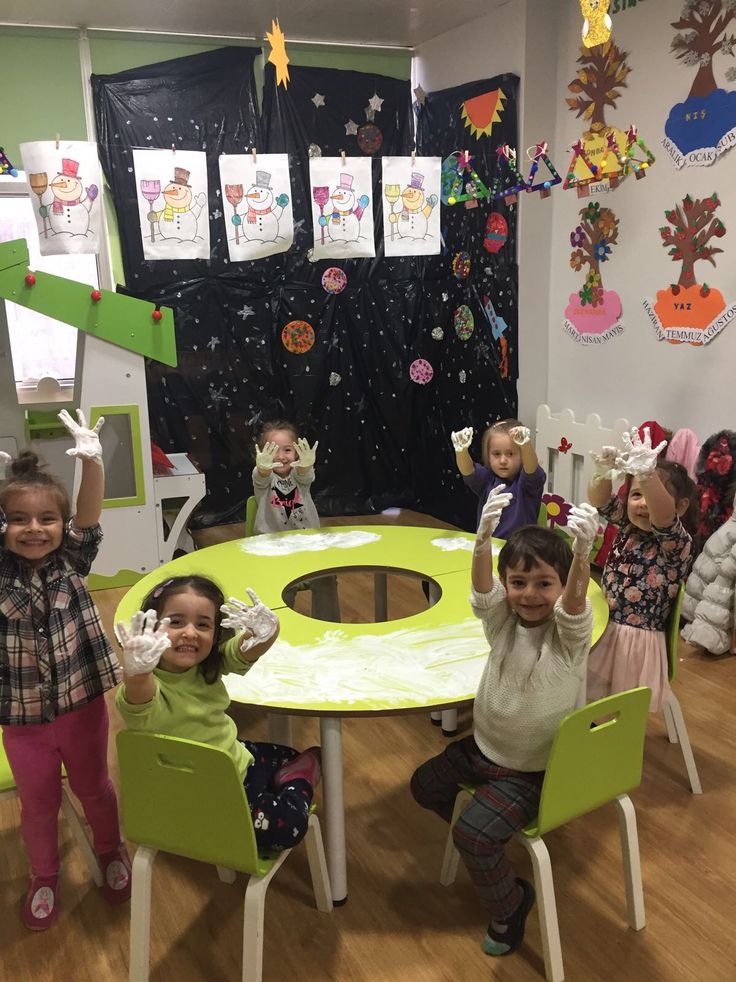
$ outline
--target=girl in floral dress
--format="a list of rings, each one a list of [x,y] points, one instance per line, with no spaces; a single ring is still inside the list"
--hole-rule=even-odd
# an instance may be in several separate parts
[[[601,585],[609,607],[609,624],[602,638],[590,653],[588,661],[587,696],[589,701],[639,686],[649,686],[653,692],[649,712],[660,712],[669,695],[665,626],[681,583],[688,576],[692,563],[692,541],[697,513],[697,494],[695,485],[681,465],[657,459],[665,444],[652,448],[648,428],[642,440],[635,428],[630,434],[624,434],[625,451],[607,446],[594,456],[596,471],[588,488],[588,499],[608,521],[620,526],[603,571]],[[619,470],[626,474],[626,494],[623,499],[612,495],[612,479]]]

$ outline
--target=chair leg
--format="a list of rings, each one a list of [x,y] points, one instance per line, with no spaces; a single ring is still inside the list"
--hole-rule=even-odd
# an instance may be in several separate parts
[[[635,809],[629,796],[625,794],[617,797],[615,801],[619,823],[624,871],[628,919],[630,927],[636,931],[642,930],[645,925],[645,916],[640,857]]]
[[[430,719],[434,725],[441,725],[442,713],[441,711],[434,711],[430,713]]]
[[[310,814],[308,828],[305,841],[311,880],[317,908],[320,912],[333,912],[332,895],[319,820],[315,814]]]
[[[85,831],[82,822],[69,794],[68,788],[64,782],[62,786],[62,810],[69,824],[78,847],[83,856],[93,880],[98,887],[102,887],[103,881],[102,874],[95,855]]]
[[[158,851],[154,848],[142,845],[137,848],[132,865],[132,882],[129,959],[129,982],[148,982],[149,976],[150,944],[151,888],[153,864]]]
[[[545,976],[548,982],[563,982],[564,974],[553,878],[549,854],[541,837],[530,839],[518,832],[514,837],[524,845],[530,855],[532,862],[545,966]]]
[[[669,742],[675,745],[678,741],[677,732],[670,705],[668,702],[663,705],[663,713]]]
[[[270,881],[288,856],[290,850],[284,850],[269,871],[262,877],[251,876],[246,887],[244,909],[242,982],[262,982],[263,938],[265,911],[265,897]]]
[[[457,794],[446,842],[440,875],[440,883],[444,886],[448,886],[455,882],[459,860],[459,853],[455,847],[452,835],[452,830],[460,815],[472,799],[472,795],[464,789],[460,789]]]
[[[234,883],[236,879],[236,872],[229,868],[217,865],[216,867],[219,879],[222,882],[230,884]]]
[[[670,710],[682,752],[693,794],[702,794],[702,787],[692,751],[684,719],[680,705],[675,695],[671,691],[667,704]]]

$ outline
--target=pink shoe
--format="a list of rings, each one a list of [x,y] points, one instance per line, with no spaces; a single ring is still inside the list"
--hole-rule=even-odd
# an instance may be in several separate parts
[[[315,788],[321,778],[321,747],[315,746],[309,748],[279,769],[274,776],[273,781],[274,787],[279,788],[292,781],[299,779],[303,779],[307,781]]]
[[[22,913],[23,922],[28,929],[36,931],[43,931],[50,927],[56,919],[58,914],[56,893],[58,884],[58,875],[46,877],[32,876]]]
[[[98,860],[103,878],[103,883],[100,890],[107,902],[113,905],[119,904],[129,900],[131,893],[131,866],[129,856],[124,846],[120,846],[117,850],[99,855]]]

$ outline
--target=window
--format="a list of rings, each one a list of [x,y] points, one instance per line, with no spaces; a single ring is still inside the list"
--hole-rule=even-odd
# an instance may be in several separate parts
[[[20,404],[72,399],[78,348],[84,341],[75,328],[6,300],[5,306],[15,382]],[[70,255],[41,257],[39,250],[38,235],[25,175],[20,171],[16,179],[5,175],[0,178],[0,242],[24,238],[28,245],[31,268],[95,286],[98,282],[96,255]]]

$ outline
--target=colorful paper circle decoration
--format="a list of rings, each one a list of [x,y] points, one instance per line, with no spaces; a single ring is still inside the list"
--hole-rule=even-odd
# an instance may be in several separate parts
[[[357,141],[359,146],[363,153],[370,155],[376,153],[380,148],[382,144],[383,138],[381,131],[375,124],[369,123],[358,128]]]
[[[506,242],[508,234],[508,226],[504,216],[496,212],[491,212],[487,220],[485,235],[483,244],[485,249],[490,253],[497,253]]]
[[[323,288],[327,293],[335,295],[341,293],[344,289],[347,283],[347,278],[345,272],[341,269],[337,267],[329,267],[324,272],[321,280]]]
[[[474,319],[471,309],[466,305],[461,305],[455,311],[453,320],[455,332],[460,340],[466,341],[472,336],[474,329]]]
[[[409,368],[410,377],[415,383],[423,385],[431,381],[434,373],[432,366],[427,360],[420,358],[412,362]]]
[[[308,322],[300,320],[295,320],[286,324],[282,331],[282,342],[287,351],[296,354],[303,354],[310,350],[314,344],[315,340],[315,334],[313,328]]]
[[[468,252],[461,251],[455,254],[452,263],[452,268],[454,276],[459,280],[465,279],[469,276],[471,268],[471,258]]]

